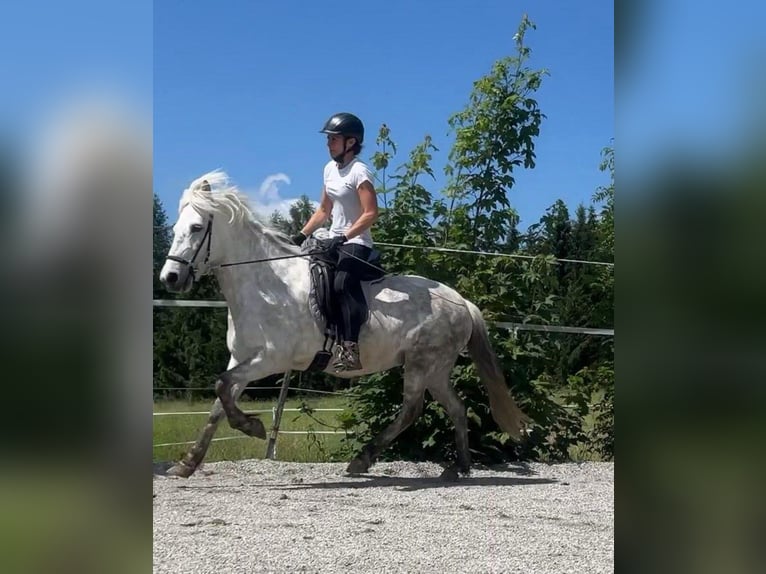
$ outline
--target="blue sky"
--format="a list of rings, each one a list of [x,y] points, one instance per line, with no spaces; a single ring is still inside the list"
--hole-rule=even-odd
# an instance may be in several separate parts
[[[105,89],[154,120],[155,186],[173,219],[178,196],[190,180],[209,169],[223,167],[246,191],[257,196],[262,183],[275,174],[286,174],[292,183],[275,186],[281,198],[290,199],[305,193],[317,198],[326,151],[318,128],[329,114],[346,108],[361,115],[373,136],[382,121],[391,125],[401,161],[428,132],[441,150],[433,162],[440,179],[431,188],[435,193],[443,187],[441,171],[451,144],[446,118],[466,104],[472,82],[487,72],[494,61],[513,52],[512,36],[525,9],[539,27],[527,36],[534,55],[530,65],[551,70],[537,96],[547,118],[537,142],[538,168],[519,172],[510,199],[528,225],[559,197],[571,206],[588,201],[594,189],[607,179],[597,168],[601,148],[616,138],[619,178],[645,173],[679,149],[698,158],[718,160],[739,152],[753,128],[766,128],[762,102],[766,100],[766,51],[762,31],[766,3],[736,2],[724,9],[712,0],[645,1],[627,21],[636,35],[630,65],[619,66],[618,129],[614,128],[613,9],[611,1],[551,2],[473,1],[356,3],[350,13],[293,0],[278,2],[147,0],[72,0],[65,5],[49,0],[18,0],[4,3],[5,28],[0,43],[3,55],[3,110],[0,136],[7,147],[20,154],[67,98]]]
[[[573,209],[580,202],[589,203],[594,190],[609,179],[598,169],[601,150],[614,138],[613,2],[512,2],[505,0],[414,2],[399,0],[334,4],[287,0],[280,2],[165,0],[154,4],[154,183],[171,221],[175,219],[178,197],[190,181],[210,169],[223,168],[248,196],[267,212],[304,194],[318,200],[323,167],[328,158],[323,135],[317,133],[328,116],[337,111],[350,111],[363,118],[368,134],[363,160],[373,154],[378,126],[385,121],[399,150],[393,166],[403,163],[411,150],[428,133],[439,150],[432,161],[438,180],[428,187],[437,196],[446,182],[442,172],[452,141],[447,119],[467,104],[473,82],[488,72],[494,61],[514,53],[513,36],[525,11],[538,28],[527,33],[527,44],[532,50],[531,67],[550,70],[536,97],[546,118],[536,144],[537,168],[518,172],[509,200],[522,217],[522,228],[537,221],[547,208],[560,197]]]

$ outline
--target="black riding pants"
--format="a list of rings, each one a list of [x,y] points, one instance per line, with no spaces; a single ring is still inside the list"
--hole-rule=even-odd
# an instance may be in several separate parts
[[[342,340],[358,342],[359,334],[362,325],[366,319],[368,309],[361,285],[361,278],[369,271],[367,262],[372,250],[364,245],[353,243],[348,243],[341,246],[338,251],[338,258],[333,287],[337,313],[336,321],[338,325]]]

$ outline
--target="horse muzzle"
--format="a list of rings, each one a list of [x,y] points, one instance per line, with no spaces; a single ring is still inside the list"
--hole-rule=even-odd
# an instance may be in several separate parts
[[[184,293],[190,290],[194,281],[194,275],[190,266],[182,266],[177,270],[173,270],[167,269],[168,264],[167,262],[160,275],[160,281],[169,292],[178,293]]]

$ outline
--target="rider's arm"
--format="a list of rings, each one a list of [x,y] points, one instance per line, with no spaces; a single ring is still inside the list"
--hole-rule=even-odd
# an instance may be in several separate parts
[[[360,234],[371,227],[377,219],[378,215],[377,197],[374,188],[369,180],[364,180],[357,189],[362,207],[362,213],[345,234],[346,238],[350,239]]]
[[[321,196],[320,205],[304,226],[301,231],[306,236],[308,236],[321,226],[330,216],[332,209],[332,203],[326,192],[325,186],[323,187]]]

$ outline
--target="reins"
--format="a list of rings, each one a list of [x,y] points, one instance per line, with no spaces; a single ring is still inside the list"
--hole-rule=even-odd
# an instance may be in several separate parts
[[[257,263],[267,262],[279,260],[295,258],[302,257],[307,257],[323,252],[319,251],[321,252],[316,252],[286,255],[274,257],[250,260],[238,262],[225,263],[213,266],[215,268],[219,268],[242,265]]]
[[[294,254],[258,259],[236,262],[225,263],[213,266],[210,268],[219,268],[243,265],[267,262],[302,257],[309,257],[328,252],[328,250],[320,250],[307,253]],[[345,253],[346,256],[353,258],[367,265],[380,272],[385,276],[391,275],[381,268],[361,258],[349,253]]]

